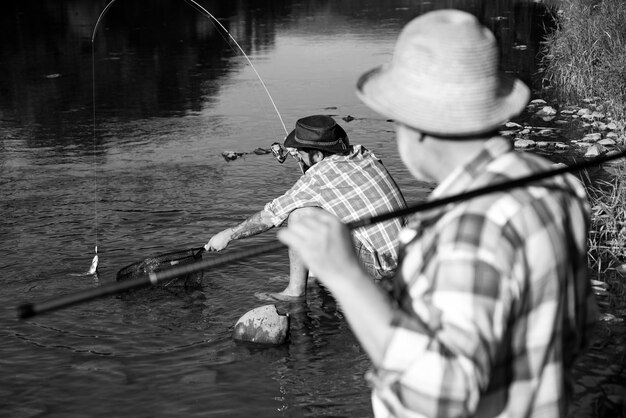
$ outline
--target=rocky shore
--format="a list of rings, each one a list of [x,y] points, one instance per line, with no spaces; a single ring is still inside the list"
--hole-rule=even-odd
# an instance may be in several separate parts
[[[569,151],[579,156],[591,158],[603,155],[626,142],[624,132],[626,127],[624,123],[613,119],[601,111],[601,106],[596,104],[593,99],[587,99],[584,107],[568,106],[558,110],[542,99],[535,99],[528,104],[526,111],[527,120],[523,123],[507,122],[500,131],[501,135],[512,139],[516,149],[537,149],[560,152]]]

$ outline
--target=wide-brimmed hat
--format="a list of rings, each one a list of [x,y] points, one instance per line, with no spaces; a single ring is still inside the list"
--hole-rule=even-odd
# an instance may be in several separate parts
[[[349,146],[349,141],[346,132],[335,121],[332,117],[324,115],[314,115],[299,119],[296,123],[295,129],[289,133],[284,142],[284,146],[290,148],[310,148],[335,153],[342,153],[346,152]]]
[[[357,96],[374,110],[386,116],[423,132],[438,136],[461,137],[493,131],[503,123],[523,110],[529,99],[529,88],[522,82],[499,72],[499,54],[496,40],[492,32],[480,24],[473,15],[457,10],[439,10],[426,13],[414,19],[405,26],[398,38],[391,62],[363,74],[357,84]]]

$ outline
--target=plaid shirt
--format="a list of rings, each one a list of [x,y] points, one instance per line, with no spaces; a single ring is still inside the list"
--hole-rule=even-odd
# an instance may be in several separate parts
[[[584,189],[574,177],[567,175],[547,179],[529,186],[490,194],[421,214],[400,233],[400,267],[393,292],[398,306],[392,325],[394,333],[387,343],[383,361],[370,374],[374,412],[377,417],[565,417],[567,407],[568,373],[576,355],[588,341],[590,329],[597,311],[587,274],[586,242],[589,210]],[[432,200],[550,169],[550,162],[530,154],[512,152],[508,143],[499,138],[487,142],[482,152],[465,167],[458,169],[433,191]]]
[[[276,227],[282,224],[293,210],[303,207],[319,207],[335,215],[345,223],[359,219],[397,210],[406,206],[404,198],[396,184],[380,160],[371,152],[360,145],[351,146],[350,155],[332,155],[315,164],[284,194],[265,205],[264,210],[272,215],[272,221]],[[365,248],[371,252],[377,269],[384,271],[394,270],[397,265],[397,237],[402,225],[400,220],[394,219],[354,230],[353,235]]]

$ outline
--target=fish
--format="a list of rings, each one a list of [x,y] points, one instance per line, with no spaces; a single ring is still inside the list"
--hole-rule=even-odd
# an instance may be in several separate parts
[[[95,254],[92,260],[91,266],[90,266],[89,270],[82,273],[73,273],[69,275],[73,276],[97,276],[97,271],[98,267],[99,259],[97,252],[97,245],[95,248]]]
[[[88,275],[93,275],[97,273],[97,271],[99,259],[97,252],[97,246],[95,246],[95,254],[92,260],[92,261],[91,265],[89,269],[86,273]]]

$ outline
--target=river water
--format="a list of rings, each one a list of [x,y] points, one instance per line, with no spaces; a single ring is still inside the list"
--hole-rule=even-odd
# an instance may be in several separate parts
[[[300,172],[292,159],[281,165],[271,156],[251,152],[281,140],[299,117],[318,113],[331,114],[344,126],[352,142],[363,144],[381,157],[411,203],[419,202],[432,186],[413,182],[398,158],[391,124],[365,107],[353,93],[358,75],[390,58],[392,47],[400,28],[413,17],[433,8],[452,6],[474,12],[496,33],[501,45],[503,68],[535,87],[536,57],[544,21],[541,6],[534,2],[358,0],[343,1],[281,0],[225,2],[201,1],[245,50],[274,100],[280,119],[253,69],[226,34],[184,0],[120,0],[111,6],[93,35],[95,24],[107,1],[66,0],[50,2],[13,0],[0,4],[0,266],[0,416],[12,417],[371,416],[368,388],[363,377],[370,364],[333,300],[322,288],[311,286],[306,304],[291,308],[291,336],[288,344],[273,348],[236,342],[231,337],[234,324],[245,312],[263,304],[252,296],[258,291],[280,291],[289,266],[285,250],[206,270],[201,292],[175,293],[151,289],[124,297],[110,296],[26,320],[16,320],[15,307],[22,302],[37,302],[115,281],[118,269],[156,254],[203,245],[213,233],[242,220],[294,183]],[[273,231],[230,244],[228,254],[273,241]],[[79,275],[89,268],[96,244],[100,260],[99,276]],[[226,150],[244,154],[229,163],[219,155]]]

